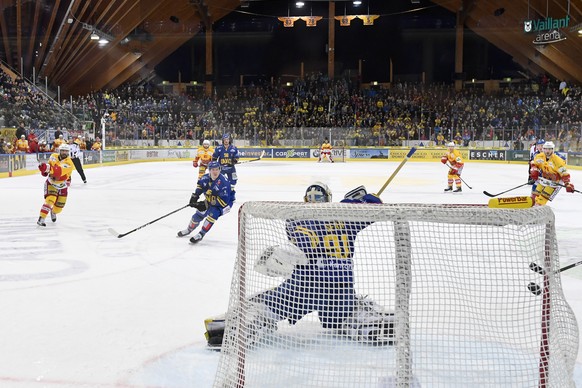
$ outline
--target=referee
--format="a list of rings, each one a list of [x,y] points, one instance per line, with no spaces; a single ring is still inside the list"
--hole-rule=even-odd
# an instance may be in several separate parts
[[[81,177],[84,183],[87,183],[86,177],[84,172],[80,158],[82,157],[82,153],[79,146],[80,141],[77,137],[70,145],[70,156],[75,168]]]

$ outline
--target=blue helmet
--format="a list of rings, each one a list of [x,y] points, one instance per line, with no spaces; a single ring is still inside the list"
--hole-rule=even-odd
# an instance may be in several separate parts
[[[207,169],[210,170],[216,168],[221,169],[220,163],[217,161],[212,161],[208,164]]]
[[[545,142],[546,141],[542,138],[541,138],[535,143],[538,145],[543,145]]]
[[[222,140],[228,139],[229,141],[230,139],[230,135],[229,133],[225,133],[224,135],[223,133]]]

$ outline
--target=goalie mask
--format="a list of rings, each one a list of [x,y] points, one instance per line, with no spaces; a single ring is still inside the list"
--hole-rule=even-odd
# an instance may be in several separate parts
[[[320,182],[316,182],[308,187],[305,194],[304,199],[305,202],[315,203],[330,202],[332,201],[332,194],[330,190],[326,184]]]

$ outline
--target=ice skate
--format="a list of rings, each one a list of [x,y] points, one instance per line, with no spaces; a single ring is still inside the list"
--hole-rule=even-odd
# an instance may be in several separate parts
[[[444,192],[451,192],[453,190],[452,186],[450,186],[446,188],[445,187]]]
[[[189,240],[191,244],[196,244],[202,240],[204,236],[203,234],[199,233],[196,234],[196,235],[191,238]]]
[[[183,237],[189,235],[193,230],[194,229],[187,228],[183,230],[182,230],[177,233],[177,237]]]
[[[37,225],[42,227],[46,227],[45,219],[41,217],[40,216],[37,222]]]
[[[462,192],[462,188],[460,187],[458,187],[452,192],[456,193],[460,193]]]
[[[57,221],[57,217],[55,213],[51,210],[50,214],[51,220],[52,222],[56,222]]]

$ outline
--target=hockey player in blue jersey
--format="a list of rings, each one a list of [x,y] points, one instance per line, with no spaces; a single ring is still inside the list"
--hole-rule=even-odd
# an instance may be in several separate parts
[[[216,161],[220,164],[223,174],[227,177],[229,182],[230,182],[233,193],[233,202],[235,198],[234,189],[237,182],[237,175],[235,166],[238,162],[239,158],[239,153],[238,148],[231,143],[230,134],[227,133],[222,136],[222,145],[219,145],[215,150],[212,156],[212,160]]]
[[[190,239],[191,244],[195,244],[202,240],[205,235],[212,227],[218,218],[230,211],[233,201],[231,187],[230,183],[225,175],[221,174],[221,168],[219,162],[213,161],[208,164],[208,174],[203,175],[198,181],[195,192],[191,195],[190,202],[190,206],[197,209],[196,213],[193,215],[187,228],[178,232],[178,237],[186,236],[196,229],[200,222],[204,220],[202,227],[198,233]],[[201,193],[205,195],[205,201],[199,201]]]
[[[316,312],[323,328],[344,331],[351,338],[376,345],[392,343],[392,314],[384,313],[374,307],[374,302],[357,296],[354,287],[353,260],[355,240],[359,232],[371,225],[372,221],[350,221],[286,220],[286,233],[291,244],[265,248],[254,269],[268,276],[282,276],[291,267],[290,274],[285,281],[273,289],[261,293],[250,299],[254,308],[262,311],[257,315],[263,320],[254,324],[259,331],[265,327],[275,329],[277,321],[286,320],[293,325],[308,313]],[[332,194],[327,185],[317,182],[307,188],[304,198],[306,203],[331,202]],[[362,203],[379,204],[383,202],[376,195],[367,193],[363,185],[346,194],[343,203]],[[222,342],[222,333],[219,319],[210,319],[205,321],[207,328],[206,336],[210,346],[220,346]]]

